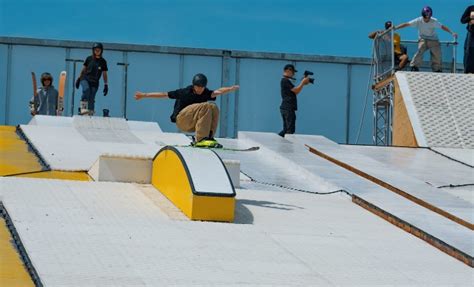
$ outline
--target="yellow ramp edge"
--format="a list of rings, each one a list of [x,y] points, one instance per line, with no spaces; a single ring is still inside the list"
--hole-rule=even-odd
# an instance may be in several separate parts
[[[48,179],[72,180],[79,181],[92,181],[91,177],[85,171],[83,172],[78,172],[58,171],[53,170],[51,171],[45,171],[34,173],[25,174],[16,176],[17,177],[35,178]]]
[[[37,157],[29,148],[28,144],[16,133],[16,127],[12,126],[0,126],[0,176],[3,176],[16,174],[40,171],[44,169]]]
[[[215,152],[209,150],[205,150],[194,148],[179,148],[167,146],[161,149],[153,159],[152,174],[151,184],[162,193],[191,220],[231,222],[234,220],[235,202],[235,191],[229,176],[222,161]]]
[[[13,244],[13,240],[11,235],[6,225],[4,218],[0,216],[0,286],[35,286],[21,259],[20,255],[17,251]]]

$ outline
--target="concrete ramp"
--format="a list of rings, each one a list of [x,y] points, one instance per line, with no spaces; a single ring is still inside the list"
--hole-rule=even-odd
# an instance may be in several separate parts
[[[193,220],[198,220],[221,221],[232,222],[234,218],[235,192],[232,182],[222,161],[218,155],[211,150],[188,148],[183,148],[167,146],[161,149],[157,154],[153,160],[152,179],[152,185],[160,191],[188,217]]]
[[[426,147],[465,148],[474,149],[474,118],[473,114],[474,106],[474,74],[457,74],[396,72],[393,123],[393,144],[399,146]]]

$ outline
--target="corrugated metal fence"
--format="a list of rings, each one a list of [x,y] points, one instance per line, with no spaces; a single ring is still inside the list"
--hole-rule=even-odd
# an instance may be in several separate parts
[[[219,135],[223,137],[235,137],[238,130],[278,132],[282,129],[279,107],[281,101],[279,85],[283,66],[288,63],[296,64],[300,77],[305,69],[315,72],[316,84],[307,86],[298,97],[299,107],[297,114],[297,133],[323,135],[340,143],[354,143],[366,96],[370,62],[368,58],[357,58],[222,50],[105,43],[104,55],[109,67],[109,95],[102,97],[102,86],[96,96],[96,114],[101,115],[104,108],[110,109],[110,116],[123,117],[125,113],[129,120],[157,121],[164,131],[177,132],[176,126],[169,120],[174,101],[150,99],[135,101],[133,97],[135,91],[167,91],[188,85],[195,73],[202,72],[209,77],[209,88],[238,84],[242,87],[238,92],[220,97],[217,102],[221,110],[221,117]],[[32,95],[30,71],[34,71],[38,76],[46,70],[54,75],[56,87],[60,71],[67,70],[68,78],[65,99],[65,116],[71,116],[71,110],[77,111],[81,90],[75,90],[74,104],[72,100],[74,64],[66,59],[84,60],[91,52],[92,42],[47,40],[24,38],[0,37],[0,124],[14,125],[27,123],[30,119],[28,102]],[[368,106],[366,112],[365,119],[359,143],[372,143],[372,107]],[[127,95],[125,93],[125,67],[116,63],[128,63]],[[76,78],[83,65],[79,62],[76,67]]]

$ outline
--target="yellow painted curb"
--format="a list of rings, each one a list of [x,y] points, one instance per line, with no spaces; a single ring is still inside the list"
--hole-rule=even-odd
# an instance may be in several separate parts
[[[0,217],[0,286],[34,286],[33,282],[24,265],[18,252],[14,246],[12,237],[6,225],[4,218]]]
[[[16,132],[16,127],[10,126],[0,126],[0,176],[10,175],[24,173],[42,171],[44,168],[34,153],[30,150],[28,145]]]
[[[230,222],[234,221],[235,201],[235,191],[231,194],[208,194],[204,191],[195,191],[194,184],[188,166],[178,149],[171,147],[165,147],[158,152],[153,161],[152,172],[152,185],[162,193],[189,218],[192,220],[215,221]],[[216,155],[216,160],[221,160]],[[223,163],[221,168],[225,169]],[[229,185],[233,188],[231,181]]]
[[[78,181],[92,181],[92,180],[89,175],[85,172],[77,172],[57,171],[53,170],[51,171],[44,171],[35,173],[31,173],[22,175],[18,175],[17,177],[35,178],[50,179],[73,180]]]

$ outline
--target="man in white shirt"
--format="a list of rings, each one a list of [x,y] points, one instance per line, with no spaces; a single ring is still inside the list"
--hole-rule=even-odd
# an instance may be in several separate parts
[[[409,26],[416,27],[419,35],[418,50],[412,60],[410,66],[412,71],[418,71],[423,59],[423,55],[426,50],[430,50],[432,66],[432,71],[437,72],[442,72],[442,66],[441,49],[437,33],[436,32],[436,28],[440,28],[449,33],[456,39],[458,35],[450,30],[447,26],[442,25],[437,19],[432,17],[433,12],[430,6],[423,7],[421,14],[422,16],[412,20],[409,22],[401,24],[395,27],[395,29],[401,29]]]

